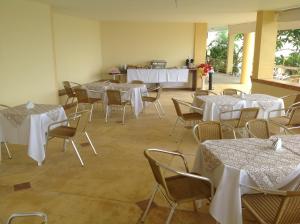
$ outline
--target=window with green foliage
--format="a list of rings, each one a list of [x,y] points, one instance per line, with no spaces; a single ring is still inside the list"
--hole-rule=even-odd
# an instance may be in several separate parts
[[[217,72],[221,72],[226,73],[227,58],[228,42],[228,32],[226,31],[220,31],[222,32],[218,32],[215,39],[209,43],[208,48],[208,62],[213,66],[215,71]],[[242,58],[242,45],[241,43],[243,39],[243,34],[237,34],[235,38],[234,52],[233,61],[233,67],[232,74],[238,75],[240,74]]]
[[[292,30],[284,30],[278,31],[276,47],[276,54],[275,61],[276,67],[275,71],[274,78],[299,83],[300,73],[300,29],[296,29]]]

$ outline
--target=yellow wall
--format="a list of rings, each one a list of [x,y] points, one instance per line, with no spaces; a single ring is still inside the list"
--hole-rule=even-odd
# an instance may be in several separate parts
[[[257,14],[256,28],[255,37],[255,42],[253,70],[253,78],[273,79],[273,73],[275,62],[276,41],[277,35],[277,13],[273,11],[258,11]]]
[[[51,14],[50,7],[44,4],[21,0],[1,0],[0,3],[0,103],[4,104],[13,105],[24,103],[29,100],[39,103],[57,103],[58,101],[56,84],[55,79],[54,63],[52,39],[51,26]]]
[[[102,63],[101,51],[100,30],[99,22],[92,20],[69,16],[57,13],[53,13],[53,26],[55,49],[57,80],[61,89],[62,87],[62,81],[67,80],[81,83],[85,83],[100,79],[100,71]]]
[[[194,44],[194,55],[195,63],[198,64],[206,63],[206,52],[207,44],[208,28],[208,24],[206,23],[196,23],[195,25]]]
[[[102,52],[103,62],[103,71],[105,74],[111,66],[119,66],[123,64],[145,64],[154,59],[163,59],[168,61],[167,66],[183,66],[187,57],[193,57],[194,27],[194,23],[172,23],[138,22],[101,22],[101,29]]]

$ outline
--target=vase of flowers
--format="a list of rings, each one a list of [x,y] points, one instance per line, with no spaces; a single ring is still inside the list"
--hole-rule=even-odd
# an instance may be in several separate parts
[[[197,66],[197,73],[200,78],[201,78],[202,84],[201,89],[205,90],[205,81],[208,76],[209,73],[213,73],[214,71],[213,72],[213,67],[209,64],[206,63],[206,64],[203,63]]]

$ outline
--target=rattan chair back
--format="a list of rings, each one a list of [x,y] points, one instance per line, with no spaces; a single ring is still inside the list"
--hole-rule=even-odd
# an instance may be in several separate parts
[[[75,97],[75,92],[73,90],[69,81],[63,81],[63,85],[66,93],[68,97]]]
[[[300,223],[300,214],[299,210],[300,204],[300,191],[288,191],[284,192],[281,191],[277,193],[269,192],[262,190],[263,193],[247,195],[247,194],[242,197],[243,204],[257,219],[260,223],[285,224],[295,224]]]
[[[144,81],[140,80],[132,80],[131,83],[134,84],[144,84]]]
[[[89,99],[88,94],[86,89],[78,88],[76,88],[75,91],[75,93],[77,100],[78,103],[88,103],[89,101]]]
[[[82,135],[86,130],[86,128],[88,124],[90,114],[90,110],[85,110],[78,112],[77,115],[81,115],[80,116],[77,122],[76,132],[75,136],[80,135],[78,134]]]
[[[246,123],[246,128],[251,137],[259,138],[263,139],[267,139],[270,137],[270,133],[268,121],[264,119],[254,119],[256,120],[251,120]]]
[[[237,126],[239,128],[241,127],[245,127],[246,123],[249,121],[257,118],[259,112],[259,108],[243,108],[245,109],[241,109],[239,120]]]
[[[289,121],[288,126],[295,126],[300,125],[300,106],[296,106],[295,108],[294,106],[289,115],[290,120]]]
[[[106,91],[107,95],[108,105],[122,105],[121,93],[120,90],[108,90]]]
[[[194,94],[194,96],[200,96],[209,95],[210,93],[210,91],[208,90],[204,90],[197,88]]]
[[[238,94],[238,90],[236,89],[224,89],[222,92],[223,95],[237,95]]]
[[[208,140],[216,140],[221,139],[223,138],[222,134],[222,130],[220,122],[216,121],[208,121],[206,122],[202,122],[195,125],[193,130],[194,136],[196,139],[196,141],[200,143],[205,141]]]
[[[174,98],[172,98],[173,103],[175,108],[176,113],[178,117],[182,117],[182,113],[179,102]]]
[[[300,94],[297,94],[295,98],[294,103],[296,103],[300,102]]]
[[[144,154],[145,156],[148,161],[155,179],[158,184],[164,189],[168,197],[172,198],[172,197],[169,192],[162,170],[160,166],[160,163],[156,160],[150,155],[150,151],[146,150],[145,149]]]

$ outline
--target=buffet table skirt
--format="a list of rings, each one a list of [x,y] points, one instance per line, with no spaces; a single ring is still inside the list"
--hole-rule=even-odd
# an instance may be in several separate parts
[[[146,83],[157,83],[180,82],[188,82],[188,78],[189,70],[187,69],[128,69],[127,72],[127,82],[129,83],[134,80],[140,80]]]

